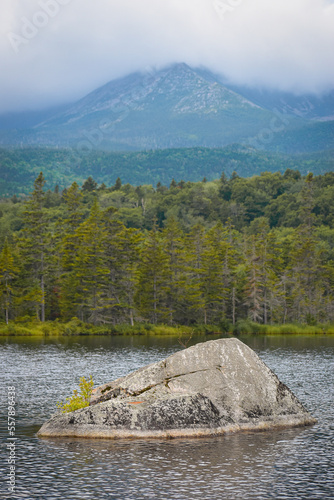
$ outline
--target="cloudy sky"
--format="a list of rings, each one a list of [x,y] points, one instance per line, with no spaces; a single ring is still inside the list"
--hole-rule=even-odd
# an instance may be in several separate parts
[[[204,66],[224,75],[234,83],[291,91],[298,93],[322,93],[334,88],[334,0],[95,0],[1,0],[0,23],[0,112],[43,108],[77,99],[112,79],[136,70],[151,67],[159,68],[174,62],[184,62],[194,66]]]

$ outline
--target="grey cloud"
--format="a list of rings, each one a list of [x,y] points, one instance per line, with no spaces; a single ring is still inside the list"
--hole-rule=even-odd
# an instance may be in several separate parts
[[[3,0],[0,24],[0,66],[1,70],[0,89],[0,111],[40,108],[77,99],[110,80],[150,65],[161,67],[173,62],[185,62],[191,65],[201,65],[224,75],[235,83],[292,91],[321,93],[334,87],[334,4],[324,0],[224,0],[122,0],[100,0],[94,3],[90,0]]]

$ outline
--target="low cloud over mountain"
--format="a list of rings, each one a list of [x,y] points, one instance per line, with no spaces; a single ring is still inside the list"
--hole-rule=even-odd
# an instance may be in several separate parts
[[[185,62],[192,66],[207,66],[210,70],[224,75],[231,83],[297,93],[324,93],[334,88],[334,4],[328,0],[246,0],[140,0],[100,0],[94,3],[88,0],[23,0],[19,2],[3,0],[1,12],[0,63],[2,76],[0,84],[0,112],[29,109],[38,109],[76,100],[108,81],[141,69],[153,66],[159,69],[174,62]]]

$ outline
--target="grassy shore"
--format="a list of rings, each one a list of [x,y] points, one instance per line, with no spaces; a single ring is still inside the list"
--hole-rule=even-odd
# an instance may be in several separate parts
[[[192,335],[208,334],[229,334],[234,335],[257,334],[268,335],[297,334],[309,334],[313,335],[322,334],[334,334],[334,324],[303,325],[299,324],[271,325],[260,325],[249,321],[243,320],[239,321],[234,325],[223,322],[219,325],[176,326],[143,324],[137,324],[132,327],[126,324],[113,326],[114,325],[95,325],[84,323],[75,318],[66,323],[61,323],[57,321],[49,322],[26,321],[22,322],[12,322],[8,325],[4,324],[0,324],[0,336],[67,336],[90,335],[107,335],[114,336],[125,335],[129,336],[136,335],[165,335],[181,337],[186,342],[187,338]]]

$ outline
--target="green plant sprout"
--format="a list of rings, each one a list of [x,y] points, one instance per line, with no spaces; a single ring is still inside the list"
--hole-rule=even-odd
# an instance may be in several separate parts
[[[79,385],[79,392],[76,388],[73,392],[73,396],[66,398],[65,402],[57,402],[57,408],[61,410],[63,413],[67,413],[72,412],[79,409],[84,408],[89,406],[89,402],[93,387],[94,383],[93,382],[92,375],[90,375],[90,379],[86,381],[85,377],[81,377]]]

